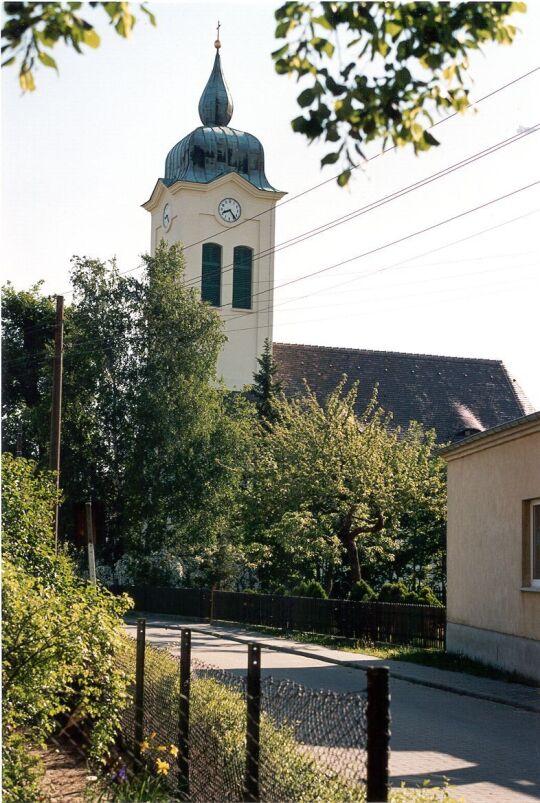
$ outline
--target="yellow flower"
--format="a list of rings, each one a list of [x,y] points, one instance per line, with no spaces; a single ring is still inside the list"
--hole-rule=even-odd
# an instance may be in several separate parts
[[[170,748],[170,753],[175,759],[178,755],[178,751],[179,753],[178,747],[171,745]]]
[[[159,759],[156,759],[156,767],[158,774],[162,774],[164,775],[168,774],[169,770],[169,766],[167,762],[163,760]]]
[[[150,734],[149,738],[151,739],[155,739],[157,735],[158,734],[154,731]]]
[[[148,750],[150,746],[148,740],[145,739],[140,745],[141,752],[144,752]]]
[[[166,752],[167,749],[166,746],[159,745],[161,746],[157,746],[157,748],[156,748],[158,752]]]

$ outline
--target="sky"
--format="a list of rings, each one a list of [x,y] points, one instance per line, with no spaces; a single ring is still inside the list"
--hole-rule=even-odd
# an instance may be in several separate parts
[[[69,294],[70,257],[75,254],[107,259],[116,256],[121,270],[135,269],[150,246],[150,215],[141,207],[164,171],[165,156],[176,142],[200,124],[196,107],[213,65],[216,21],[221,20],[222,66],[235,103],[231,126],[254,133],[264,144],[267,176],[273,186],[288,193],[277,210],[276,245],[342,216],[351,215],[348,222],[276,252],[274,340],[282,342],[500,359],[522,386],[536,409],[540,407],[539,335],[540,247],[540,185],[520,189],[540,179],[539,131],[384,205],[353,216],[354,212],[540,123],[540,70],[436,128],[441,146],[417,157],[403,149],[380,155],[381,143],[369,149],[370,162],[355,171],[348,189],[337,188],[332,167],[319,168],[326,149],[292,132],[289,121],[298,114],[296,81],[275,73],[270,53],[275,49],[273,3],[149,3],[158,20],[155,29],[142,16],[129,42],[115,35],[97,13],[88,12],[102,36],[101,48],[79,56],[58,45],[55,54],[60,72],[39,68],[36,92],[22,97],[13,67],[2,70],[2,274],[20,290],[43,278],[47,292]],[[539,66],[540,4],[530,2],[528,14],[514,17],[522,31],[511,48],[491,45],[470,59],[471,98],[478,99]],[[319,276],[301,279],[318,270]]]

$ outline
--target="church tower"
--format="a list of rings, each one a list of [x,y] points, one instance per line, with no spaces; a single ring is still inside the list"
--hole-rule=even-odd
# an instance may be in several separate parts
[[[222,71],[219,38],[215,42],[216,53],[212,72],[200,100],[198,109],[202,125],[179,141],[166,156],[164,177],[158,180],[150,198],[143,206],[151,215],[151,252],[163,238],[168,243],[180,241],[185,247],[186,269],[185,280],[188,285],[200,288],[202,299],[220,312],[227,338],[218,362],[218,372],[229,389],[240,389],[251,382],[266,338],[272,342],[275,218],[275,204],[284,194],[271,186],[265,175],[263,146],[253,135],[228,127],[234,110],[232,98]]]

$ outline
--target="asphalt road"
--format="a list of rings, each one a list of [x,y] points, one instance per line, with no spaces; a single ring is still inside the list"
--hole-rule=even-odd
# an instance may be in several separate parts
[[[437,786],[447,777],[453,789],[452,795],[469,803],[529,803],[540,800],[540,715],[501,704],[393,679],[391,683],[392,734],[391,739],[391,784],[398,787],[402,780],[413,787],[427,780]],[[338,691],[355,691],[365,688],[365,673],[358,669],[336,666],[311,658],[263,649],[262,672],[278,678],[286,678],[313,688],[322,688]],[[225,639],[193,633],[192,656],[209,664],[244,673],[248,652],[245,645]],[[179,632],[149,618],[147,625],[147,640],[178,654]],[[133,635],[134,627],[128,626]]]

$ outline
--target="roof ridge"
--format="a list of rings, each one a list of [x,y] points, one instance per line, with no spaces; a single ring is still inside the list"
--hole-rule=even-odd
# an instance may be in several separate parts
[[[461,357],[433,354],[427,354],[369,349],[363,349],[347,347],[329,346],[295,343],[287,343],[273,342],[277,346],[288,346],[299,347],[317,350],[332,351],[349,352],[360,354],[395,355],[400,357],[432,359],[433,358],[459,362],[468,362],[491,363],[503,367],[508,376],[507,370],[502,360],[490,358]]]

